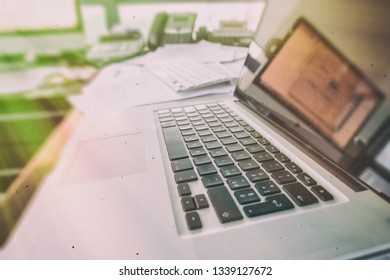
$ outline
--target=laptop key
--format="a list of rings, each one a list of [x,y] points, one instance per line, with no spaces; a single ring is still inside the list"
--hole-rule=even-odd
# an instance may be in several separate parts
[[[188,184],[189,183],[181,183],[179,184],[178,184],[177,188],[180,196],[183,197],[183,196],[187,196],[191,195],[191,190]]]
[[[285,165],[287,169],[288,169],[293,173],[295,174],[298,173],[302,172],[302,169],[297,165],[293,162],[287,162]]]
[[[205,155],[206,154],[206,150],[202,147],[197,148],[191,149],[189,150],[191,155],[192,156],[194,157],[195,156]]]
[[[252,170],[254,169],[258,169],[259,167],[259,166],[255,161],[251,159],[247,159],[247,160],[240,161],[238,164],[240,168],[244,171]]]
[[[200,141],[196,140],[197,141],[194,141],[186,143],[187,147],[188,149],[189,147],[189,149],[202,147],[202,143],[201,145]]]
[[[306,188],[300,183],[296,182],[297,183],[293,183],[283,186],[283,190],[285,190],[288,195],[292,198],[297,205],[302,206],[310,205],[316,203],[318,203],[318,199]]]
[[[213,158],[222,156],[227,155],[227,152],[222,148],[216,148],[218,149],[214,149],[210,150],[210,154]]]
[[[277,153],[274,155],[275,157],[276,158],[281,162],[283,163],[291,161],[290,160],[285,154],[278,152],[280,153]]]
[[[332,200],[334,199],[332,195],[325,189],[321,186],[319,185],[311,188],[311,189],[321,200],[326,201]]]
[[[161,127],[164,128],[172,127],[176,126],[176,123],[173,121],[169,121],[167,122],[163,122],[161,123]]]
[[[243,209],[245,213],[248,217],[254,217],[267,214],[273,213],[290,209],[294,208],[294,206],[288,198],[283,194],[278,194],[280,195],[276,195],[268,197],[267,197],[265,202],[261,203],[258,203],[246,206]]]
[[[198,213],[196,212],[188,212],[190,213],[186,213],[185,217],[188,229],[191,230],[199,229],[202,228],[202,225],[200,217]]]
[[[268,181],[257,183],[256,182],[255,187],[259,193],[263,196],[273,195],[274,194],[280,193],[281,191],[277,185],[272,181],[270,181],[272,180]]]
[[[171,164],[171,165],[173,172],[183,171],[186,170],[193,169],[193,167],[191,161],[187,158],[183,159],[181,159],[172,161]]]
[[[240,144],[236,143],[237,144],[231,144],[226,146],[226,148],[229,152],[233,153],[231,152],[239,151],[243,150],[243,148]]]
[[[227,179],[227,183],[230,189],[235,190],[250,187],[250,185],[246,178],[243,176],[238,176],[230,178]]]
[[[271,175],[276,181],[278,183],[283,185],[288,183],[295,182],[296,180],[294,176],[289,172],[284,170],[285,171],[280,171],[276,172]]]
[[[211,161],[208,155],[201,155],[203,156],[199,156],[193,157],[194,164],[197,166],[199,165],[211,163]]]
[[[276,171],[284,170],[284,169],[283,165],[279,162],[275,160],[270,160],[272,161],[267,161],[263,163],[262,162],[262,167],[268,172],[272,173]]]
[[[208,188],[214,187],[218,186],[223,185],[224,182],[218,174],[213,174],[211,175],[207,175],[202,177],[202,181],[205,187]]]
[[[226,155],[226,156],[217,157],[215,160],[216,165],[219,167],[220,167],[232,164],[234,163],[233,161],[230,157]]]
[[[226,223],[243,219],[243,217],[240,212],[237,206],[226,187],[222,186],[220,187],[212,188],[207,191],[209,197],[220,222],[222,223]]]
[[[239,169],[234,165],[230,165],[228,166],[227,166],[220,168],[220,172],[222,173],[223,177],[227,178],[230,177],[234,176],[241,175],[241,173]]]
[[[312,186],[317,184],[317,182],[310,176],[306,173],[301,173],[296,176],[307,186]]]
[[[188,135],[190,136],[185,136],[183,137],[185,142],[189,142],[198,140],[198,137],[195,135]]]
[[[181,171],[174,174],[175,180],[177,184],[182,183],[194,181],[198,180],[198,178],[194,170],[188,170],[184,171]]]
[[[272,154],[271,156],[269,153],[265,152],[259,152],[261,153],[257,153],[253,154],[253,156],[257,161],[261,163],[261,162],[270,161],[268,160],[273,160]]]
[[[217,171],[213,164],[203,164],[205,165],[200,165],[197,169],[199,174],[201,175],[199,176],[204,176],[206,175],[213,174],[217,173]]]
[[[169,127],[167,128],[163,128],[162,130],[168,152],[168,153],[170,160],[174,160],[188,157],[187,151],[182,140],[182,137],[179,130],[175,127]]]
[[[181,203],[182,205],[183,211],[187,212],[195,210],[196,208],[193,198],[190,196],[186,196],[181,199]]]
[[[213,142],[209,142],[205,143],[206,148],[209,150],[215,149],[217,148],[221,148],[221,144],[217,141],[211,141]]]
[[[252,154],[260,152],[263,152],[264,150],[264,148],[258,144],[256,144],[252,145],[246,146],[246,148],[248,151],[249,152]]]
[[[258,169],[254,170],[246,172],[246,175],[252,183],[268,180],[269,178],[267,174],[262,170],[261,169]]]
[[[197,209],[201,209],[208,208],[209,206],[208,202],[207,201],[206,196],[203,194],[199,194],[194,197],[195,203]]]
[[[248,204],[250,203],[259,202],[260,200],[259,196],[256,193],[252,188],[248,189],[240,190],[234,192],[234,194],[238,202],[242,205]]]
[[[249,154],[245,151],[236,151],[238,152],[233,152],[232,155],[233,159],[236,159],[234,160],[239,161],[249,159],[251,158]]]

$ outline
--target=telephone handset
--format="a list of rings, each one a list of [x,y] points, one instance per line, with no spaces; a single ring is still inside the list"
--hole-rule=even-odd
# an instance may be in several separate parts
[[[148,45],[151,50],[157,49],[156,48],[165,44],[180,43],[192,43],[193,41],[192,35],[196,18],[196,13],[180,13],[168,14],[163,12],[157,14],[153,22],[149,34]]]

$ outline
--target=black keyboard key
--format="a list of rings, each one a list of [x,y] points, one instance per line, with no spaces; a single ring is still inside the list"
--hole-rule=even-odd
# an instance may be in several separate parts
[[[236,159],[234,160],[239,161],[249,159],[252,157],[245,151],[236,151],[238,152],[233,152],[232,155],[233,159]]]
[[[220,126],[216,126],[212,128],[212,129],[214,133],[221,132],[226,130],[224,126],[222,125],[218,125]]]
[[[211,128],[223,125],[221,123],[221,121],[220,123],[217,119],[216,121],[210,122],[208,124],[210,127]]]
[[[221,148],[221,144],[219,142],[215,141],[211,142],[205,143],[206,148],[209,150],[219,148]]]
[[[190,213],[186,213],[185,217],[187,224],[187,226],[189,230],[193,230],[202,228],[202,225],[201,220],[199,214],[196,212],[188,212]]]
[[[197,169],[200,176],[204,176],[206,175],[213,174],[217,173],[217,171],[213,164],[206,164],[202,165],[199,165]]]
[[[193,166],[191,162],[188,158],[184,158],[186,159],[181,159],[172,161],[171,164],[171,165],[173,172],[183,171],[186,170],[193,169]]]
[[[310,176],[306,173],[301,173],[297,175],[298,179],[302,181],[306,186],[312,186],[317,184],[315,180]]]
[[[187,136],[196,134],[194,133],[196,132],[192,129],[187,129],[189,130],[185,130],[181,131],[182,136]]]
[[[182,184],[178,184],[177,188],[178,188],[179,195],[182,197],[183,196],[187,196],[191,195],[191,190],[188,184],[189,183],[180,183]]]
[[[287,162],[285,165],[287,169],[288,169],[293,173],[295,174],[298,173],[302,172],[302,169],[297,165],[293,162]]]
[[[333,200],[334,198],[327,190],[322,187],[323,186],[318,185],[311,188],[311,189],[321,200],[326,201]]]
[[[194,126],[195,130],[198,131],[204,130],[208,129],[208,125],[203,124],[203,125]]]
[[[277,171],[284,170],[284,169],[283,165],[279,162],[275,160],[271,160],[263,163],[262,166],[266,171],[272,173]]]
[[[198,135],[201,137],[205,136],[212,135],[212,132],[208,129],[204,130],[198,131]]]
[[[238,208],[226,187],[220,187],[212,188],[207,191],[212,204],[221,223],[225,223],[243,219],[243,218]]]
[[[293,183],[283,186],[283,191],[284,189],[287,193],[294,201],[297,205],[302,206],[310,205],[316,203],[318,203],[318,199],[306,188],[300,183],[296,182],[297,183]]]
[[[265,146],[265,145],[269,145],[270,143],[267,139],[263,138],[259,138],[258,141],[259,143]]]
[[[192,126],[190,125],[181,125],[183,126],[179,126],[179,130],[182,131],[188,130],[192,130]]]
[[[236,127],[230,127],[229,130],[230,132],[235,133],[243,131],[243,128],[239,126],[234,126]]]
[[[262,135],[259,133],[255,131],[254,131],[250,133],[254,138],[262,138]]]
[[[253,138],[249,137],[247,138],[243,138],[239,140],[242,145],[245,146],[252,145],[257,143]]]
[[[267,196],[275,194],[282,192],[281,191],[277,185],[272,181],[270,181],[272,180],[268,181],[257,183],[256,182],[255,187],[259,193],[263,196]]]
[[[191,155],[191,156],[195,157],[196,156],[204,155],[206,154],[206,150],[202,147],[200,147],[198,148],[190,149],[189,151]]]
[[[296,180],[294,176],[289,172],[284,170],[285,171],[280,171],[276,172],[271,175],[276,181],[278,183],[283,185],[288,183],[295,182]]]
[[[184,136],[183,138],[185,142],[189,142],[198,140],[198,139],[197,135],[191,135],[187,136]]]
[[[261,163],[266,161],[273,160],[272,154],[271,156],[269,153],[265,152],[259,152],[261,153],[257,153],[253,154],[253,156],[257,161]]]
[[[232,164],[234,163],[232,159],[228,156],[220,156],[222,157],[217,157],[215,160],[216,165],[219,167],[220,167]]]
[[[213,158],[222,156],[227,155],[226,151],[222,148],[217,148],[219,149],[214,149],[210,150],[210,154]]]
[[[197,148],[202,147],[202,145],[200,141],[196,140],[196,141],[187,142],[186,144],[188,149]]]
[[[201,209],[208,208],[209,206],[208,202],[207,201],[206,196],[203,194],[199,194],[194,197],[195,203],[197,209]]]
[[[216,133],[216,136],[220,139],[228,137],[232,136],[231,135],[231,133],[227,131],[222,131],[224,132],[220,132]]]
[[[267,197],[265,202],[261,203],[254,204],[246,206],[243,209],[245,213],[248,217],[254,217],[267,214],[273,213],[290,209],[294,208],[294,206],[288,198],[283,194],[278,194],[280,195],[276,195],[268,197]]]
[[[187,212],[195,210],[196,208],[193,198],[190,196],[185,196],[187,197],[183,197],[181,200],[182,207],[185,212]]]
[[[235,191],[234,194],[238,202],[242,205],[248,204],[251,203],[259,202],[260,200],[259,196],[256,193],[252,188],[248,188],[250,189],[246,189]]]
[[[208,155],[201,155],[203,156],[199,156],[193,157],[194,164],[197,166],[204,164],[212,163],[211,162],[211,161]]]
[[[208,135],[206,136],[201,137],[202,141],[205,143],[215,141],[218,139],[213,135]]]
[[[224,182],[218,174],[213,174],[211,175],[207,175],[202,177],[202,181],[205,187],[208,188],[214,187],[218,186],[223,185]]]
[[[175,179],[176,183],[183,183],[188,182],[195,181],[198,179],[196,174],[194,170],[187,170],[185,171],[181,171],[174,174]]]
[[[234,133],[234,135],[237,139],[241,139],[250,137],[250,136],[247,132],[244,131],[240,132]]]
[[[262,152],[264,151],[264,148],[258,144],[253,144],[255,145],[250,145],[245,148],[249,151],[247,152],[250,152],[252,154]]]
[[[237,122],[233,121],[229,122],[227,122],[225,123],[225,127],[230,128],[230,127],[234,127],[238,125]]]
[[[221,143],[224,145],[228,145],[232,144],[237,143],[237,140],[235,138],[231,137],[226,137],[221,139]]]
[[[238,176],[230,178],[227,179],[227,183],[230,189],[235,190],[250,187],[250,185],[246,178],[243,176]]]
[[[161,127],[164,128],[172,127],[176,126],[175,122],[173,121],[169,121],[167,122],[163,122],[161,123]]]
[[[228,165],[230,166],[221,167],[220,170],[221,174],[226,178],[234,176],[241,175],[241,173],[239,169],[234,165]]]
[[[255,131],[251,126],[247,125],[243,127],[245,128],[244,129],[249,132],[254,132]]]
[[[252,183],[268,180],[269,178],[267,174],[262,170],[261,169],[258,169],[254,170],[246,172],[246,175]]]
[[[283,163],[291,161],[290,160],[285,154],[281,153],[277,153],[274,155],[276,159],[277,159],[281,162]]]
[[[274,154],[279,152],[279,148],[278,150],[274,145],[267,145],[266,148],[270,153]]]
[[[230,153],[243,150],[243,148],[240,144],[236,143],[237,144],[231,144],[226,146],[226,148]]]
[[[259,167],[259,165],[252,159],[248,159],[246,160],[240,161],[238,164],[240,168],[244,171],[252,170],[254,169],[258,169]]]
[[[179,131],[176,127],[169,127],[167,128],[163,128],[162,130],[168,152],[168,153],[170,160],[174,160],[188,157],[187,151],[182,140],[182,137]]]

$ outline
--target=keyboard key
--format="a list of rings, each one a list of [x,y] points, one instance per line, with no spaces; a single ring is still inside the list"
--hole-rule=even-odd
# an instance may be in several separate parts
[[[186,170],[193,169],[193,167],[191,162],[188,158],[184,158],[186,159],[175,160],[171,162],[171,165],[173,172],[183,171]]]
[[[202,225],[200,217],[198,213],[196,212],[188,212],[190,213],[186,213],[185,217],[188,229],[191,230],[199,229],[202,228]]]
[[[307,186],[312,186],[317,184],[315,180],[306,173],[301,173],[297,175],[298,179],[299,179]]]
[[[214,149],[210,150],[210,154],[213,158],[222,156],[227,155],[226,151],[222,148],[217,148],[219,149]]]
[[[246,172],[246,175],[252,183],[258,182],[262,181],[267,180],[269,179],[268,175],[262,170],[261,169],[258,169],[254,170]]]
[[[185,196],[187,197],[183,197],[181,200],[182,207],[185,212],[187,212],[192,211],[196,209],[196,207],[194,203],[193,198],[190,196]]]
[[[237,122],[233,121],[229,122],[227,122],[223,125],[226,125],[224,126],[228,128],[237,126],[238,125]]]
[[[206,136],[201,137],[201,140],[205,143],[215,141],[218,139],[213,135],[208,135]]]
[[[247,125],[243,126],[246,131],[250,132],[254,132],[255,131],[251,126]]]
[[[273,213],[290,209],[294,208],[294,206],[288,198],[283,194],[278,194],[280,195],[276,195],[268,197],[267,197],[265,202],[261,203],[254,204],[246,206],[243,209],[247,217],[254,217],[267,214]]]
[[[280,153],[277,153],[274,155],[276,159],[277,159],[281,162],[283,163],[291,161],[290,160],[285,154],[278,152]]]
[[[234,135],[237,139],[241,139],[250,137],[250,136],[247,132],[244,131],[240,132],[234,133]]]
[[[255,187],[259,193],[263,196],[266,196],[276,194],[281,192],[281,191],[278,187],[272,180],[268,181],[257,183],[256,182]]]
[[[203,125],[194,126],[195,130],[197,131],[204,130],[208,129],[208,126],[203,124]]]
[[[194,197],[195,203],[197,209],[201,209],[208,208],[209,206],[208,202],[207,201],[206,196],[203,194],[199,194]]]
[[[198,137],[195,135],[191,135],[187,136],[184,136],[183,138],[185,142],[189,142],[198,140]]]
[[[238,176],[230,178],[227,179],[227,183],[230,189],[235,190],[250,187],[249,183],[245,177],[243,176]]]
[[[159,120],[161,123],[166,122],[173,121],[174,120],[172,116],[169,116],[165,117],[160,117]]]
[[[316,203],[318,203],[318,199],[306,188],[300,183],[293,183],[283,186],[283,190],[292,198],[297,205],[302,206],[310,205]]]
[[[175,179],[176,183],[183,183],[188,182],[195,181],[198,179],[196,173],[193,171],[195,170],[188,170],[184,171],[181,171],[174,174]]]
[[[221,143],[224,145],[228,145],[232,144],[237,143],[237,140],[235,138],[231,137],[226,137],[222,139],[221,138]]]
[[[177,188],[180,196],[182,197],[183,196],[187,196],[191,195],[191,190],[188,184],[189,183],[180,183],[182,184],[178,184]]]
[[[240,151],[244,149],[243,148],[240,144],[236,143],[237,144],[231,144],[226,146],[226,149],[231,153],[236,151]]]
[[[181,125],[183,126],[179,126],[179,130],[182,131],[187,130],[191,130],[192,128],[192,126],[190,125]]]
[[[259,133],[255,131],[254,131],[250,133],[254,138],[262,138],[262,135]]]
[[[286,171],[279,171],[274,173],[270,176],[275,179],[277,183],[282,184],[282,185],[285,184],[293,182],[297,181],[296,180],[295,178],[290,172]]]
[[[270,160],[272,161],[267,161],[262,164],[262,167],[268,172],[272,173],[276,171],[284,170],[284,169],[283,165],[279,162],[275,160]]]
[[[217,173],[217,171],[213,164],[202,164],[204,165],[200,165],[197,169],[200,176],[204,176],[206,175],[213,174]]]
[[[227,137],[230,137],[231,135],[231,133],[227,131],[224,131],[216,133],[216,135],[219,139]]]
[[[261,153],[257,153],[253,154],[253,156],[257,161],[261,163],[266,161],[273,160],[272,154],[271,156],[269,153],[265,152],[259,152]]]
[[[164,128],[172,127],[176,126],[176,123],[174,121],[170,121],[168,122],[163,122],[161,123],[161,127]]]
[[[206,129],[204,130],[198,131],[198,135],[201,137],[205,136],[212,135],[212,131],[211,133],[210,129]]]
[[[211,161],[208,155],[201,155],[203,156],[199,156],[193,157],[194,164],[197,166],[199,165],[211,163]]]
[[[251,187],[250,189],[246,189],[233,192],[238,202],[242,205],[248,204],[250,203],[259,202],[260,200],[259,196],[256,193]]]
[[[162,129],[168,153],[170,160],[174,160],[188,157],[187,151],[182,140],[182,136],[180,134],[179,130],[175,127],[170,127],[166,128]]]
[[[264,146],[267,145],[271,144],[270,143],[267,139],[263,138],[259,138],[258,141],[258,142]]]
[[[326,201],[332,200],[334,199],[332,195],[325,189],[321,186],[319,185],[311,188],[311,189],[321,200]]]
[[[252,145],[246,146],[246,148],[248,151],[249,152],[252,154],[260,152],[263,152],[264,150],[264,148],[258,144],[256,144]]]
[[[187,136],[196,134],[194,133],[196,132],[192,129],[189,129],[187,130],[182,130],[181,132],[182,136]]]
[[[274,154],[279,152],[279,148],[278,150],[274,145],[267,145],[266,148],[270,153]]]
[[[205,143],[205,147],[209,150],[219,148],[221,148],[221,144],[219,142],[215,141],[211,142],[209,142]]]
[[[208,193],[209,197],[218,217],[220,222],[225,223],[243,219],[243,218],[238,208],[226,187],[221,186],[223,187],[219,187],[208,189],[207,193]]]
[[[238,152],[233,152],[232,155],[233,159],[235,159],[237,161],[246,160],[244,159],[249,159],[252,157],[245,151],[236,151]]]
[[[202,143],[201,145],[200,141],[196,140],[197,141],[194,141],[186,143],[188,149],[197,148],[202,147]]]
[[[211,175],[207,175],[202,177],[202,181],[205,187],[208,188],[214,187],[218,186],[223,185],[224,182],[218,174],[213,174]]]
[[[293,173],[295,174],[298,173],[302,172],[302,169],[297,165],[293,162],[287,162],[285,165],[287,169],[288,169]]]
[[[230,177],[234,176],[241,175],[241,173],[239,169],[234,165],[230,165],[228,166],[227,166],[220,168],[220,172],[222,173],[223,177],[227,178]]]
[[[236,127],[230,127],[229,130],[230,132],[234,133],[243,131],[243,128],[239,126],[234,126]]]
[[[232,164],[234,163],[232,159],[228,156],[220,156],[222,157],[217,157],[215,160],[216,165],[219,167],[220,167]]]
[[[221,121],[220,123],[217,119],[216,121],[210,122],[208,124],[210,127],[211,128],[219,126],[221,126]]]
[[[245,146],[252,145],[257,143],[253,138],[249,137],[248,138],[244,138],[239,140],[242,145]]]
[[[213,127],[212,129],[214,133],[221,132],[226,130],[224,126],[220,125],[220,126]]]
[[[259,166],[255,161],[251,159],[247,159],[247,160],[240,161],[238,164],[240,168],[244,171],[252,170],[254,169],[258,169],[259,167]]]
[[[191,156],[195,157],[196,156],[205,155],[207,152],[206,151],[203,147],[199,147],[199,148],[190,149],[189,151],[191,155]]]

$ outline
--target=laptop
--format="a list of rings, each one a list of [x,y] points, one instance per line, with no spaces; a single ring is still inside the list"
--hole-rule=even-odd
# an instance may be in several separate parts
[[[79,259],[344,259],[383,258],[390,253],[390,206],[388,198],[389,174],[388,157],[389,115],[388,48],[390,43],[388,30],[387,1],[334,1],[295,1],[287,5],[282,1],[268,1],[233,96],[211,96],[176,102],[157,104],[101,114],[86,114],[63,152],[63,156],[36,196],[15,230],[0,252],[0,258]]]

